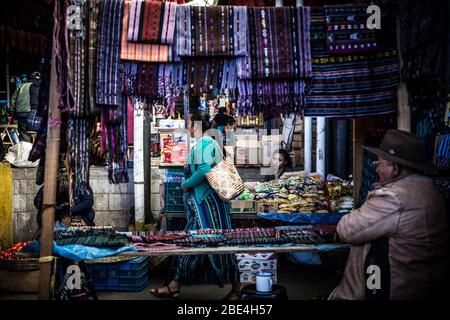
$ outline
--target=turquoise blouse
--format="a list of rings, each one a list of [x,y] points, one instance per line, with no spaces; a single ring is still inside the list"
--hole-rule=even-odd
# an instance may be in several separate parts
[[[206,178],[206,174],[218,163],[222,160],[222,156],[217,144],[212,138],[206,136],[198,140],[198,141],[191,151],[188,156],[188,161],[191,177],[185,180],[185,181],[182,185],[183,188],[193,189],[195,200],[200,203],[209,195],[215,192],[211,187]]]

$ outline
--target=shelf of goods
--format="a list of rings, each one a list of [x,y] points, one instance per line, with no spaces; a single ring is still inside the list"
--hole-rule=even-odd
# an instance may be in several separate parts
[[[245,191],[232,202],[232,207],[239,208],[252,212],[256,206],[257,217],[267,219],[296,223],[317,223],[336,224],[342,216],[350,212],[353,208],[352,187],[352,183],[330,175],[326,181],[322,181],[320,175],[300,175],[263,183],[259,182],[245,182]]]

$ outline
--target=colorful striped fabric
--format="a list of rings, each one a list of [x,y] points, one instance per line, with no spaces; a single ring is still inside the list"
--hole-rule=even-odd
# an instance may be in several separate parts
[[[327,52],[327,34],[325,8],[314,8],[311,14],[311,38],[312,76],[309,87],[304,114],[308,116],[355,117],[386,114],[395,112],[397,107],[397,88],[399,81],[399,66],[395,38],[395,19],[386,19],[382,17],[382,22],[386,29],[377,39],[379,48],[374,52],[367,53],[359,52],[332,55]]]
[[[123,60],[135,61],[148,62],[167,62],[171,59],[172,55],[172,50],[170,46],[157,44],[137,43],[129,42],[127,37],[129,16],[130,4],[129,2],[125,2],[124,9],[122,31],[121,45],[120,58]]]
[[[248,56],[238,59],[238,77],[244,79],[266,79],[270,78],[291,79],[306,78],[311,76],[310,43],[310,7],[260,7],[256,8],[248,8]]]
[[[117,106],[121,105],[121,88],[120,65],[120,57],[121,25],[123,14],[123,0],[109,0],[107,1],[101,1],[99,8],[98,25],[97,53],[96,96],[96,103],[104,105],[112,105]]]
[[[109,182],[113,184],[126,183],[129,181],[128,173],[127,130],[127,98],[123,95],[120,106],[104,106],[101,111],[101,143],[102,151],[106,153],[106,159],[108,171]]]
[[[175,100],[181,95],[182,68],[182,64],[160,64],[136,62],[125,62],[123,70],[123,93],[128,96],[145,101],[148,105],[154,105],[155,103],[164,104],[167,108],[165,114],[175,116]]]
[[[174,2],[166,2],[147,0],[133,0],[131,3],[128,25],[128,41],[133,42],[138,42],[158,44],[172,44],[174,35],[175,23],[177,4]]]
[[[305,93],[305,81],[300,81],[280,80],[276,81],[266,80],[245,80],[239,79],[237,84],[239,95],[237,102],[240,114],[244,115],[249,114],[254,115],[263,112],[266,117],[270,118],[273,116],[277,116],[281,113],[296,113],[300,112],[304,105]]]
[[[175,49],[176,55],[183,56],[244,56],[247,52],[247,8],[242,6],[201,6],[180,6],[177,8],[176,23],[176,45]]]
[[[366,13],[367,5],[339,5],[337,6],[325,6],[327,35],[327,53],[340,53],[369,51],[373,51],[378,48],[376,36],[376,30],[368,30],[366,23],[372,13]]]
[[[213,92],[216,95],[231,93],[235,90],[237,81],[236,72],[236,64],[234,59],[206,58],[208,59],[190,59],[183,64],[185,69],[184,74],[183,83],[186,83],[188,90],[192,93],[198,95],[205,93]]]

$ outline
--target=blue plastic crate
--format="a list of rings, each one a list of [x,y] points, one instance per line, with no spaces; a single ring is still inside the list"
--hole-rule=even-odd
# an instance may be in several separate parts
[[[134,292],[138,292],[142,291],[147,287],[149,283],[149,279],[147,274],[147,276],[137,279],[135,279],[135,282],[131,284],[126,284],[119,281],[117,284],[113,282],[109,283],[95,283],[95,289],[98,291],[113,291]]]
[[[94,283],[95,289],[101,291],[142,291],[147,286],[149,281],[148,272],[148,257],[140,257],[127,262],[107,264],[98,264],[88,265],[89,271],[91,272]]]
[[[185,181],[185,176],[184,169],[176,168],[169,168],[171,169],[166,169],[165,180],[166,183],[171,184],[179,184],[179,185]]]

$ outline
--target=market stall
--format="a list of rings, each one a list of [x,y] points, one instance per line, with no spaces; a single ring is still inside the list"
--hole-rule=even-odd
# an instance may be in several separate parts
[[[339,220],[363,202],[376,177],[370,156],[362,153],[362,145],[368,141],[363,132],[369,132],[375,145],[387,129],[392,128],[398,107],[397,92],[400,82],[401,59],[407,50],[399,45],[400,34],[395,26],[399,13],[387,6],[381,17],[382,30],[370,30],[365,23],[370,15],[362,4],[311,6],[305,1],[304,6],[266,7],[185,5],[183,0],[169,2],[128,0],[70,1],[55,0],[53,31],[44,41],[45,55],[42,60],[42,78],[38,114],[43,117],[29,161],[41,160],[41,169],[45,165],[45,180],[42,205],[43,227],[41,239],[28,248],[30,253],[40,251],[40,298],[49,298],[51,263],[55,254],[75,260],[93,260],[104,257],[169,256],[185,255],[346,251],[348,246],[340,242],[335,229]],[[244,184],[244,191],[227,202],[233,220],[242,220],[231,229],[169,230],[144,230],[147,217],[157,212],[168,218],[186,216],[182,184],[185,180],[185,165],[189,153],[197,141],[187,131],[188,116],[195,111],[203,111],[216,121],[213,133],[226,159],[233,163]],[[109,183],[115,185],[134,182],[134,210],[130,231],[103,226],[93,227],[76,218],[61,230],[54,230],[55,216],[61,204],[67,202],[70,211],[85,201],[79,194],[89,193],[90,166],[95,158],[90,145],[95,140],[106,165]],[[427,139],[431,156],[442,168],[448,168],[448,114],[444,124],[442,110],[448,96],[434,102],[435,108],[422,113],[420,105],[428,103],[426,92],[412,97],[417,135]],[[280,148],[294,160],[289,174],[279,176],[271,161]],[[70,5],[78,6],[83,18],[79,27],[69,26],[64,14]],[[326,119],[348,120],[348,126],[338,129],[340,140],[331,137]],[[351,178],[333,171],[326,161],[338,155],[343,161],[337,167],[354,171]],[[411,61],[407,66],[406,81],[410,88],[421,87],[415,80]],[[58,184],[62,179],[68,187],[64,202],[57,197]],[[162,178],[156,184],[152,180],[153,173]],[[151,211],[143,203],[151,197]],[[133,177],[129,176],[130,162],[134,166]],[[402,115],[409,108],[402,103]],[[349,137],[353,138],[353,148],[349,148]],[[143,156],[147,148],[152,159]],[[146,121],[150,124],[150,130],[144,131]],[[3,260],[15,258],[8,253]],[[352,153],[354,161],[345,161]]]

